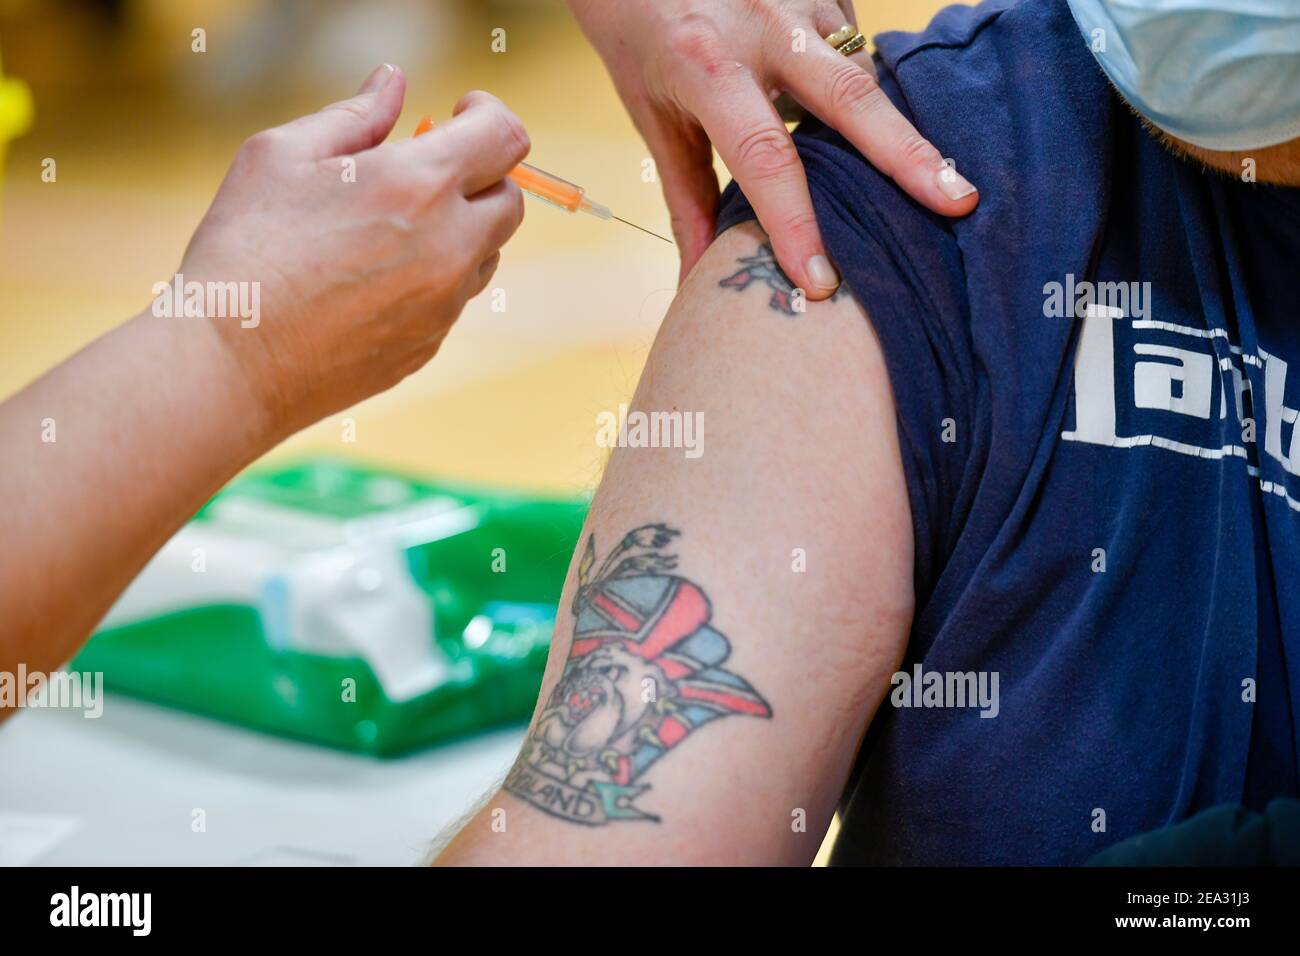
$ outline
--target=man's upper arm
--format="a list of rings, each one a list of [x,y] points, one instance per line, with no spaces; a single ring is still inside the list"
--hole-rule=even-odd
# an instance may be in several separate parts
[[[503,788],[452,843],[441,863],[806,864],[813,859],[846,780],[857,746],[902,657],[912,614],[912,530],[889,382],[876,336],[849,294],[804,307],[777,269],[761,230],[749,223],[720,236],[686,282],[661,329],[628,416],[626,439],[612,456],[569,572],[541,696],[525,745]]]

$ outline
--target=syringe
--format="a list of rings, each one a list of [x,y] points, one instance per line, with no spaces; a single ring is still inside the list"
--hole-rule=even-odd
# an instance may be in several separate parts
[[[669,239],[615,215],[608,207],[586,196],[584,188],[538,168],[527,163],[521,163],[508,175],[522,190],[533,196],[570,213],[583,212],[603,220],[614,219],[671,244]],[[418,136],[430,131],[435,126],[431,116],[425,116],[420,121],[413,135]]]

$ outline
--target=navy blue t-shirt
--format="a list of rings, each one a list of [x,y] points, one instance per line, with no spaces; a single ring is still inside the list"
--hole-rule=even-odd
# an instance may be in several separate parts
[[[838,134],[811,122],[796,136],[829,253],[877,332],[890,374],[915,535],[917,608],[904,670],[943,674],[997,673],[999,701],[995,718],[974,707],[901,707],[885,697],[845,792],[835,862],[942,864],[1075,864],[1124,839],[1227,802],[1262,808],[1270,797],[1297,794],[1296,702],[1300,669],[1300,193],[1201,170],[1160,145],[1109,86],[1063,0],[1005,0],[943,10],[923,33],[877,37],[880,81],[894,102],[981,190],[980,206],[963,220],[928,213],[875,170]],[[754,216],[734,184],[725,197],[720,230]]]

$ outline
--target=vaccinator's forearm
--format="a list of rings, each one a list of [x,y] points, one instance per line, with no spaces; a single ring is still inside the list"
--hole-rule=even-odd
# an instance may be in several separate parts
[[[219,487],[273,443],[270,426],[214,329],[203,319],[158,318],[147,312],[112,330],[0,405],[0,446],[5,454],[0,480],[0,671],[14,672],[20,661],[31,671],[47,672],[66,663],[149,558]]]

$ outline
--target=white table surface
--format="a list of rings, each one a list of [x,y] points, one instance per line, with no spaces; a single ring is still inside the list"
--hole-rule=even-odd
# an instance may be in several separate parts
[[[503,777],[523,737],[523,724],[395,759],[379,760],[292,741],[113,694],[105,694],[103,716],[88,720],[77,710],[24,709],[0,725],[0,860],[24,859],[34,865],[267,865],[412,865],[423,861],[434,838]],[[205,811],[206,832],[193,832],[194,810]],[[48,831],[50,845],[37,854],[35,849]]]

